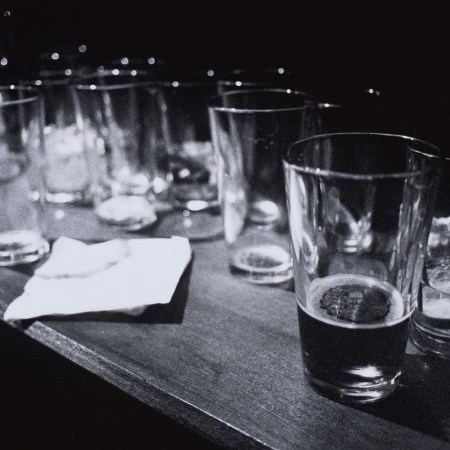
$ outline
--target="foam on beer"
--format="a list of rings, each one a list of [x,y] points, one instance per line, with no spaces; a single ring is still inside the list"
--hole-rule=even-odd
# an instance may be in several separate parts
[[[319,320],[335,326],[339,326],[349,328],[373,328],[384,327],[387,325],[393,325],[404,319],[404,301],[399,291],[389,283],[380,281],[375,278],[366,276],[349,274],[337,274],[313,280],[310,286],[306,302],[306,308],[299,302],[299,306],[309,314],[314,316]],[[329,315],[326,310],[322,308],[320,302],[324,294],[331,289],[339,286],[356,285],[367,287],[381,292],[390,300],[390,307],[388,313],[383,319],[367,323],[354,323]]]

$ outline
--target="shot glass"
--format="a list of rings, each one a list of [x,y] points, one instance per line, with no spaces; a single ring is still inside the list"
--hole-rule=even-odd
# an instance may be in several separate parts
[[[91,204],[90,182],[87,156],[84,144],[83,135],[78,118],[77,104],[74,94],[74,72],[70,69],[55,71],[46,71],[25,80],[21,80],[19,84],[35,87],[39,93],[41,112],[45,166],[44,164],[45,198],[47,202],[58,204]]]
[[[409,320],[417,301],[428,227],[430,223],[439,168],[439,150],[428,143],[403,136],[372,133],[339,133],[309,137],[290,146],[284,156],[289,221],[294,267],[294,278],[304,370],[308,380],[316,390],[333,399],[348,403],[370,403],[385,397],[393,392],[399,381],[408,337]]]
[[[13,266],[19,264],[31,263],[40,259],[49,251],[49,244],[44,236],[45,213],[42,196],[41,161],[41,123],[39,117],[38,92],[30,88],[10,86],[12,87],[0,87],[0,245],[0,266]]]
[[[144,72],[111,70],[85,76],[76,86],[76,94],[81,113],[80,122],[82,127],[89,160],[89,176],[92,181],[94,208],[97,217],[104,222],[129,230],[140,230],[153,224],[157,220],[154,204],[156,195],[162,195],[168,188],[170,181],[165,165],[165,157],[157,131],[161,123],[159,113],[158,90],[153,87]]]
[[[442,160],[442,173],[438,190],[435,210],[428,239],[426,256],[418,300],[417,307],[412,316],[410,331],[411,340],[419,349],[429,354],[433,354],[445,358],[450,358],[450,203],[449,199],[450,187],[450,156]]]
[[[212,142],[208,114],[208,101],[217,92],[212,72],[188,72],[172,73],[163,74],[160,83],[162,95],[161,107],[166,148],[172,180],[172,203],[173,209],[162,217],[161,227],[166,233],[184,236],[194,240],[211,239],[221,237],[223,232],[218,203],[217,164]]]
[[[225,239],[228,250],[229,267],[232,273],[244,280],[259,284],[283,284],[292,278],[292,263],[290,251],[282,159],[282,155],[289,145],[301,138],[310,135],[314,126],[310,110],[315,101],[309,95],[291,90],[263,89],[231,92],[213,98],[209,107],[210,121],[214,144],[218,157],[219,177],[219,192]]]

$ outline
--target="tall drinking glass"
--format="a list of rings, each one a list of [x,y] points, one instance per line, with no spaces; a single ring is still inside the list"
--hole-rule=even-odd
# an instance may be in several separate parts
[[[46,202],[60,204],[90,204],[92,199],[87,155],[85,149],[82,128],[79,121],[76,100],[74,92],[75,76],[71,69],[57,71],[49,71],[20,81],[21,85],[33,86],[38,90],[41,104],[41,114],[43,134],[43,143],[45,163],[44,168],[45,192]]]
[[[336,400],[353,403],[373,402],[390,394],[398,384],[408,337],[408,324],[417,300],[428,228],[430,223],[439,169],[439,150],[428,143],[403,136],[372,133],[339,133],[311,137],[293,144],[284,155],[284,163],[297,304],[304,369],[307,377],[315,389]]]
[[[133,71],[113,70],[86,76],[76,87],[77,98],[79,103],[86,148],[90,159],[90,176],[94,185],[93,192],[95,212],[98,218],[107,223],[129,230],[140,230],[153,224],[156,220],[154,208],[154,194],[167,190],[170,182],[165,165],[166,161],[155,131],[161,124],[159,112],[158,90],[152,87],[146,75]]]
[[[223,230],[218,205],[217,182],[217,166],[211,138],[208,115],[208,99],[216,93],[213,78],[199,73],[187,74],[181,73],[178,77],[165,74],[165,80],[159,83],[162,95],[161,108],[166,148],[172,180],[172,201],[173,209],[162,216],[160,228],[169,234],[175,234],[197,240],[217,238],[223,236]]]
[[[232,273],[244,280],[254,283],[265,284],[280,284],[292,279],[292,263],[290,255],[282,158],[283,151],[293,142],[312,133],[314,126],[311,111],[314,101],[309,95],[297,91],[270,89],[228,92],[213,99],[209,108],[211,128],[219,163],[219,189],[225,237],[228,250],[229,266]]]
[[[10,266],[37,261],[49,252],[49,244],[44,236],[45,213],[42,193],[41,126],[37,91],[30,88],[9,86],[11,87],[0,87],[0,266]]]
[[[446,358],[450,358],[450,202],[449,198],[450,190],[450,156],[442,161],[442,174],[436,201],[436,206],[428,239],[426,257],[417,308],[414,312],[412,317],[410,333],[412,341],[418,348],[427,353],[436,355]]]

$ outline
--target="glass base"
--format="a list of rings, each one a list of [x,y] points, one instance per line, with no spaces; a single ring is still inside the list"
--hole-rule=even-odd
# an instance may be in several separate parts
[[[95,213],[98,218],[104,222],[111,225],[117,226],[127,231],[138,231],[152,225],[157,221],[157,217],[155,213],[154,208],[144,196],[132,195],[119,195],[108,199],[99,204],[95,209]]]
[[[425,353],[435,355],[443,358],[450,359],[450,336],[446,337],[441,334],[435,333],[431,330],[423,327],[415,321],[414,316],[410,323],[410,338],[413,344],[420,350]]]
[[[236,250],[233,255],[230,262],[231,272],[246,281],[257,284],[263,284],[267,285],[274,284],[282,284],[292,279],[293,275],[292,261],[290,253],[280,246],[274,245],[257,245]]]
[[[213,209],[206,211],[199,211],[195,212],[187,210],[173,210],[160,215],[158,223],[158,229],[160,233],[169,236],[178,236],[185,237],[194,241],[217,239],[223,236],[222,216]]]
[[[341,403],[354,404],[366,404],[375,402],[385,398],[393,393],[399,383],[401,372],[397,373],[394,377],[383,381],[371,384],[367,380],[363,382],[346,383],[345,385],[333,385],[328,382],[323,381],[315,377],[305,368],[305,373],[313,389],[326,397]]]
[[[10,231],[0,232],[0,266],[5,267],[31,263],[39,260],[49,252],[50,248],[49,243],[37,232],[29,230],[16,230]]]
[[[92,204],[92,199],[87,195],[81,192],[47,192],[45,195],[46,202],[53,204],[59,204],[63,205],[65,204],[86,206]]]

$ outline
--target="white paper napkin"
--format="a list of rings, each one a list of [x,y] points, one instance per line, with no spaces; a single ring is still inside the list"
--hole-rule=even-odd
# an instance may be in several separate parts
[[[120,240],[119,239],[97,244],[88,245],[76,240],[63,237],[54,242],[52,253],[49,258],[35,273],[25,286],[24,293],[10,304],[4,315],[4,320],[11,321],[49,315],[65,315],[103,311],[120,311],[138,315],[148,305],[160,303],[169,303],[180,278],[191,258],[191,251],[188,239],[181,237]]]

